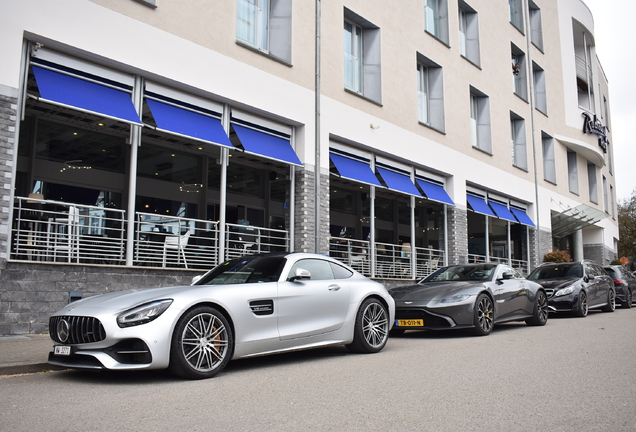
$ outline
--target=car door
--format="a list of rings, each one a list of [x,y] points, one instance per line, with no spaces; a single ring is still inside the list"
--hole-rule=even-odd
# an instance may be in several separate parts
[[[300,260],[292,266],[291,270],[283,282],[279,282],[278,303],[278,328],[281,341],[299,338],[304,338],[332,332],[341,328],[347,315],[350,301],[350,286],[345,279],[335,279],[334,274],[328,261],[314,258]],[[308,270],[311,276],[309,279],[292,279],[298,269]]]
[[[609,292],[614,286],[613,280],[607,273],[600,265],[594,264],[597,275],[596,279],[599,286],[599,303],[607,303],[608,296]]]
[[[497,320],[505,320],[521,314],[525,314],[524,310],[528,301],[527,296],[527,291],[525,285],[525,281],[518,272],[511,267],[503,265],[498,268],[494,284],[494,295],[497,308]],[[504,277],[505,273],[510,276]]]
[[[607,287],[605,287],[603,279],[595,267],[592,263],[584,263],[585,278],[584,281],[587,280],[586,287],[588,294],[588,303],[590,307],[594,307],[604,302],[607,295]]]

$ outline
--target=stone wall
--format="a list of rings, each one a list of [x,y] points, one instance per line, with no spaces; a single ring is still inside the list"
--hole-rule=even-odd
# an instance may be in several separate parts
[[[48,317],[68,303],[71,292],[79,292],[85,297],[129,289],[184,285],[190,285],[193,276],[202,274],[202,271],[128,268],[113,268],[69,265],[33,264],[8,262],[5,269],[0,270],[0,335],[12,335],[33,333],[37,334],[48,330]]]
[[[468,263],[468,239],[467,214],[467,210],[458,208],[455,206],[447,206],[447,210],[448,244],[448,265],[459,264],[464,264]]]
[[[294,227],[295,234],[294,252],[315,253],[315,173],[312,166],[307,166],[303,169],[297,169],[295,176],[295,222]],[[328,254],[329,250],[328,238],[330,225],[329,210],[329,175],[322,174],[320,181],[320,219],[320,231],[319,235],[320,241],[320,254]]]
[[[17,116],[17,90],[7,88],[0,86],[0,269],[4,268],[7,258],[9,231],[9,222],[14,161],[14,152]]]

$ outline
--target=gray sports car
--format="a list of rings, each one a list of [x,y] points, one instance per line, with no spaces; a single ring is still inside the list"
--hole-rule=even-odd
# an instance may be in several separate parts
[[[220,372],[231,359],[334,345],[345,345],[353,352],[374,353],[384,349],[394,318],[394,302],[383,285],[370,280],[334,259],[312,254],[280,253],[248,256],[223,263],[196,280],[193,285],[117,292],[91,297],[71,303],[50,317],[50,336],[56,343],[49,355],[49,363],[74,368],[125,370],[169,368],[176,375],[191,379],[209,378]]]
[[[546,324],[548,317],[548,303],[545,291],[541,285],[524,279],[517,271],[508,265],[491,263],[450,266],[442,268],[415,285],[395,288],[389,291],[396,304],[396,322],[391,334],[398,334],[408,330],[437,330],[469,328],[474,335],[488,335],[496,323],[525,320],[527,324],[541,326]]]

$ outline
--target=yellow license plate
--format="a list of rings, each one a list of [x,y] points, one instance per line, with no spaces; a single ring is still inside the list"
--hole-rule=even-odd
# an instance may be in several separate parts
[[[424,325],[424,320],[422,319],[397,319],[396,323],[398,327],[423,327]]]

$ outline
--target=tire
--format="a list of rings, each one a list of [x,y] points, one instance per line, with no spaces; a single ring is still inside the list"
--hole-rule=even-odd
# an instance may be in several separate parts
[[[389,315],[387,310],[383,303],[374,298],[367,298],[361,305],[357,313],[355,322],[353,342],[346,347],[351,351],[358,353],[376,353],[383,349],[387,342],[389,333],[389,323],[388,319]]]
[[[633,298],[633,294],[631,290],[629,289],[627,289],[626,300],[622,305],[623,308],[631,308],[632,306]]]
[[[548,305],[548,301],[545,292],[541,291],[537,291],[536,297],[533,308],[533,315],[525,321],[527,325],[534,326],[543,326],[547,323],[548,319],[549,312]]]
[[[472,334],[478,336],[484,336],[489,334],[492,332],[494,325],[494,308],[492,300],[487,294],[480,294],[477,298],[474,308],[474,315],[473,320],[474,328],[470,329]]]
[[[587,296],[585,292],[581,291],[579,294],[579,304],[575,310],[573,312],[574,315],[578,317],[586,317],[588,313],[589,309],[589,307],[587,301]]]
[[[616,307],[616,300],[615,291],[612,287],[608,292],[608,299],[607,303],[601,310],[605,312],[614,312]]]
[[[227,364],[231,358],[233,350],[233,335],[227,320],[218,310],[208,306],[200,306],[189,311],[180,318],[176,326],[172,337],[169,368],[171,372],[180,377],[191,379],[198,379],[211,378],[220,372]]]

